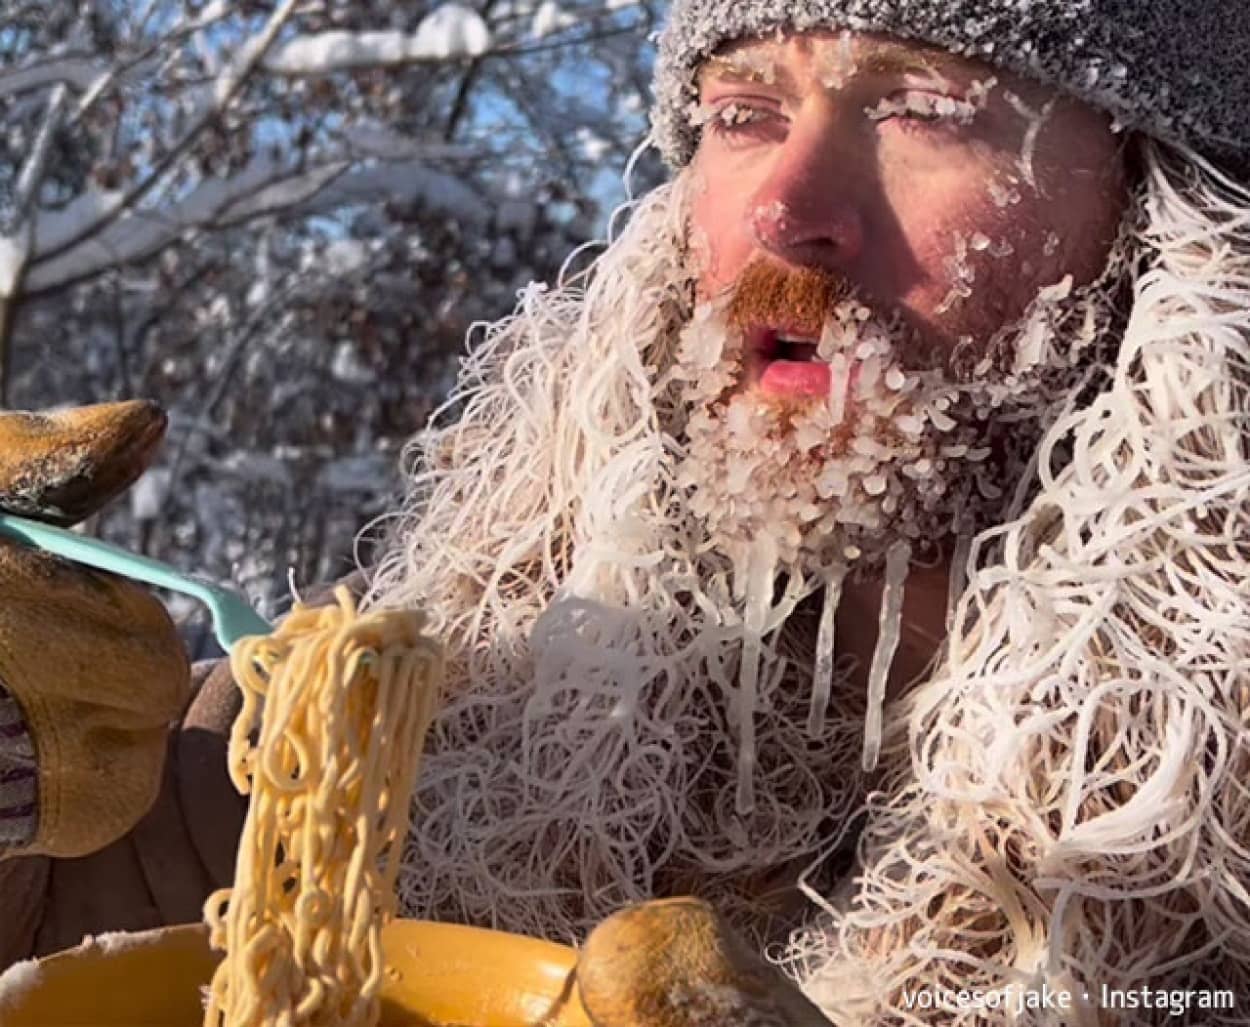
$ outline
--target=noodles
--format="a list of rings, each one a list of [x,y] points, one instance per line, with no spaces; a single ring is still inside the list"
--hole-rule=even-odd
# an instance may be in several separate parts
[[[366,1027],[377,1022],[383,971],[380,930],[395,911],[394,886],[413,784],[442,669],[440,649],[423,633],[424,614],[405,611],[358,613],[347,588],[337,589],[337,606],[313,609],[298,605],[273,635],[245,639],[231,650],[231,667],[245,699],[229,740],[230,773],[237,789],[252,796],[240,843],[234,885],[211,895],[204,908],[212,945],[227,950],[209,989],[204,1027],[285,1027],[296,1022],[321,1027]]]

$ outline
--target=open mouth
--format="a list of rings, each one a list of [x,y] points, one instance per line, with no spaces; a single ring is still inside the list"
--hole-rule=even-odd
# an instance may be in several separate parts
[[[812,335],[802,331],[760,326],[749,331],[748,348],[757,361],[765,364],[775,361],[800,362],[809,362],[817,360],[818,340]]]
[[[772,326],[757,326],[748,330],[746,337],[746,387],[763,395],[792,400],[827,399],[832,383],[830,364],[817,356],[819,333],[796,328]]]

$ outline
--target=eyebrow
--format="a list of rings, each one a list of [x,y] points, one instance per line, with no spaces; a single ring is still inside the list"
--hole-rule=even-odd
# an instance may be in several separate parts
[[[871,53],[859,63],[855,71],[876,74],[892,74],[923,73],[940,75],[953,69],[952,62],[940,60],[940,55],[932,54],[919,55],[899,50],[879,50]]]
[[[713,56],[699,74],[698,79],[700,85],[709,79],[729,82],[766,84],[777,88],[785,92],[793,93],[797,91],[795,80],[785,65],[779,62],[772,66],[772,76],[767,75],[747,61],[732,54]]]
[[[943,76],[957,70],[959,64],[940,53],[917,54],[900,49],[877,49],[853,63],[852,73],[848,79],[864,75],[892,75],[921,74]],[[767,76],[748,58],[742,58],[733,53],[711,57],[699,76],[699,85],[711,79],[727,82],[756,83],[768,85],[791,94],[797,93],[797,85],[787,66],[779,61],[772,66],[772,76]]]

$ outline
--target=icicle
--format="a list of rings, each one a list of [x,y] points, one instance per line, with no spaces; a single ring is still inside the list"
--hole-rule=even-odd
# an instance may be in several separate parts
[[[967,582],[967,563],[971,551],[972,535],[967,530],[957,534],[949,575],[945,625],[948,636],[953,627],[956,606]]]
[[[869,673],[863,768],[867,773],[875,769],[879,758],[883,725],[883,711],[887,678],[900,639],[903,590],[911,554],[910,545],[904,540],[893,544],[887,552],[884,588],[882,598],[877,641]]]
[[[830,361],[830,369],[831,385],[828,401],[828,408],[830,423],[835,426],[840,425],[845,415],[847,393],[849,389],[849,362],[845,353],[836,353]]]
[[[744,625],[744,638],[734,718],[739,734],[738,777],[735,807],[738,815],[746,816],[754,810],[755,722],[762,640],[772,601],[774,580],[777,566],[777,543],[771,536],[763,535],[750,548],[746,561]]]
[[[809,735],[818,736],[823,730],[829,701],[831,696],[835,651],[835,616],[839,604],[847,568],[845,564],[836,564],[829,572],[825,582],[824,597],[816,647],[816,657],[813,676],[811,701],[807,729]]]

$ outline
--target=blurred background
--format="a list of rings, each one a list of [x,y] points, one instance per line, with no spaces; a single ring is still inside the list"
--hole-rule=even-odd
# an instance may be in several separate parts
[[[447,4],[398,0],[129,0],[87,3],[7,0],[0,7],[0,408],[35,409],[136,397],[156,399],[172,419],[161,461],[130,494],[87,525],[87,531],[193,572],[232,582],[269,615],[283,607],[290,589],[331,581],[351,570],[357,531],[399,502],[401,448],[448,395],[472,323],[506,315],[526,282],[553,280],[571,250],[604,234],[610,211],[627,197],[621,175],[645,133],[653,44],[666,4],[649,0],[483,0]],[[170,601],[197,657],[212,647],[197,609]],[[649,151],[629,180],[637,193],[661,179],[658,159]]]

